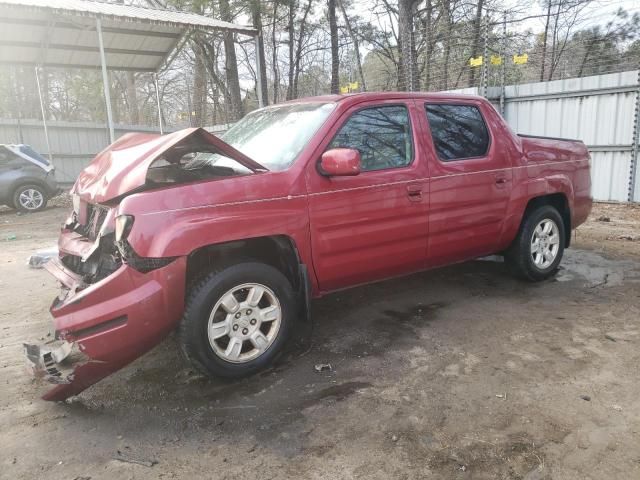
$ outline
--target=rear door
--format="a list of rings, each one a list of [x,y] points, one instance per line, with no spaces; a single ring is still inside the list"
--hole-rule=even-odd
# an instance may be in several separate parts
[[[390,100],[381,102],[365,102],[352,107],[341,116],[321,147],[319,157],[307,166],[307,179],[312,249],[314,266],[321,290],[328,291],[399,275],[424,268],[426,262],[428,190],[426,162],[414,127],[420,124],[420,111],[412,100]],[[361,174],[350,177],[324,177],[317,171],[317,164],[323,151],[339,147],[357,149],[361,155]]]
[[[487,123],[487,117],[495,113],[481,102],[471,100],[445,103],[425,102],[422,106],[423,119],[427,120],[428,132],[425,148],[429,153],[430,190],[429,231],[429,266],[437,266],[494,253],[499,244],[512,184],[511,161],[502,141],[493,137]]]

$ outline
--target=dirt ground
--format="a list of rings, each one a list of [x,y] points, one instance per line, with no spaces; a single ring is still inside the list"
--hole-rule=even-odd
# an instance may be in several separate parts
[[[47,403],[38,398],[44,389],[23,372],[22,341],[45,339],[50,327],[48,307],[58,288],[45,271],[26,268],[27,257],[36,249],[53,245],[67,209],[55,206],[41,213],[21,216],[7,210],[0,211],[0,479],[157,479],[162,478],[351,479],[640,479],[640,206],[597,205],[588,223],[579,229],[556,279],[533,285],[511,279],[500,262],[481,260],[356,289],[314,301],[312,313],[315,321],[314,346],[304,354],[289,356],[267,373],[238,382],[226,383],[198,377],[181,362],[173,337],[133,364],[66,403]],[[332,372],[315,373],[314,364],[331,363]],[[118,455],[144,464],[120,462]]]

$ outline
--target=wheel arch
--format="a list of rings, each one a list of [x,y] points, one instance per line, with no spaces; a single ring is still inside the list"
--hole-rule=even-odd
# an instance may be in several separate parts
[[[197,248],[188,255],[186,278],[188,284],[216,265],[223,263],[231,263],[245,259],[262,262],[279,270],[290,282],[295,291],[308,290],[306,267],[303,263],[294,240],[286,235],[271,235],[230,241],[205,245]]]
[[[309,344],[312,330],[311,321],[311,305],[312,287],[307,266],[302,259],[294,239],[286,235],[270,235],[205,245],[194,250],[187,256],[186,281],[185,289],[208,271],[215,265],[230,264],[236,261],[250,260],[262,262],[275,268],[279,271],[290,281],[298,303],[299,319],[295,326],[293,334],[295,341],[299,346]]]
[[[25,186],[34,185],[42,188],[47,196],[49,195],[49,188],[44,180],[40,179],[36,177],[22,177],[17,179],[11,184],[10,191],[12,196],[15,195],[16,191],[20,188]]]
[[[567,248],[570,246],[571,238],[571,212],[569,202],[567,196],[561,192],[556,192],[531,198],[528,202],[522,216],[521,225],[529,214],[536,209],[546,205],[553,206],[559,213],[562,219],[565,233],[565,243],[564,247]]]
[[[14,201],[18,190],[23,187],[30,186],[36,186],[42,189],[42,193],[44,194],[45,202],[48,201],[51,197],[49,189],[46,185],[46,183],[39,179],[35,178],[28,177],[24,177],[17,180],[13,183],[9,189],[9,195],[8,200],[13,204],[14,208],[18,208]]]

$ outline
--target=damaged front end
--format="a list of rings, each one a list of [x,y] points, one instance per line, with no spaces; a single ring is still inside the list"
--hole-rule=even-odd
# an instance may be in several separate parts
[[[42,397],[46,400],[63,400],[78,393],[131,362],[159,343],[175,327],[181,316],[183,307],[186,261],[183,257],[161,258],[145,258],[138,255],[118,229],[115,217],[116,207],[82,202],[74,200],[74,211],[64,225],[59,240],[59,256],[45,263],[43,267],[59,281],[62,289],[50,308],[55,329],[55,341],[42,345],[25,344],[24,348],[29,367],[36,376],[56,385]]]
[[[121,210],[119,203],[127,196],[165,188],[169,195],[172,187],[189,183],[218,180],[231,176],[239,176],[267,172],[264,167],[220,139],[202,129],[192,128],[165,135],[126,134],[100,153],[80,174],[73,188],[73,212],[63,226],[58,243],[59,256],[44,263],[43,267],[59,281],[62,289],[50,308],[55,329],[55,343],[42,346],[25,344],[26,356],[33,372],[56,386],[42,397],[47,400],[63,400],[78,393],[139,357],[156,345],[178,324],[184,309],[186,257],[146,257],[139,255],[127,239],[136,222],[135,217]],[[234,166],[220,164],[231,160]]]
[[[77,344],[64,341],[55,340],[44,345],[28,344],[24,344],[25,353],[29,367],[36,378],[42,378],[53,384],[69,384],[73,382],[75,367],[82,365],[88,361],[88,357],[79,350]]]

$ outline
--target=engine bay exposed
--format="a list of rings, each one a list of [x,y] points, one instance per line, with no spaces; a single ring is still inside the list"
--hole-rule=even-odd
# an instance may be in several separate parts
[[[175,184],[181,184],[212,179],[251,174],[252,171],[233,160],[218,153],[215,147],[209,144],[201,143],[187,139],[184,144],[179,144],[165,152],[150,165],[147,172],[145,189]]]
[[[138,255],[125,239],[117,241],[113,226],[112,207],[96,203],[85,203],[74,207],[74,212],[64,227],[80,235],[82,242],[91,242],[92,246],[82,255],[71,254],[61,255],[61,261],[66,268],[80,276],[87,286],[110,276],[124,263],[143,273],[165,266],[174,258],[145,258]],[[160,154],[152,161],[147,170],[145,183],[130,193],[175,185],[235,176],[248,175],[260,170],[252,170],[243,164],[220,153],[220,149],[214,145],[203,140],[203,134],[197,131]]]
[[[81,276],[83,281],[88,285],[107,277],[121,266],[122,258],[115,244],[115,236],[112,228],[109,228],[110,210],[108,206],[87,203],[81,206],[82,212],[78,212],[74,205],[74,211],[65,224],[63,228],[75,232],[83,243],[92,243],[91,248],[75,254],[70,254],[61,249],[60,260],[64,266],[76,274]]]

